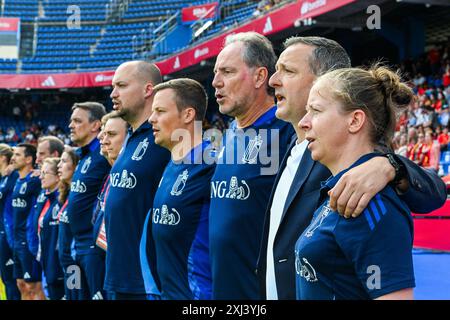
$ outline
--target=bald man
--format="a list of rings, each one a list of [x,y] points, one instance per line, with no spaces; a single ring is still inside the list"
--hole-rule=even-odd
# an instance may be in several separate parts
[[[152,126],[147,122],[152,112],[153,92],[153,87],[163,81],[160,72],[156,65],[142,61],[131,61],[124,63],[117,68],[112,81],[113,90],[110,96],[114,105],[114,109],[130,126],[123,148],[111,170],[110,177],[110,188],[106,196],[105,213],[105,221],[107,244],[105,288],[113,300],[143,300],[158,294],[159,281],[155,273],[154,245],[150,243],[145,246],[148,251],[145,256],[150,258],[141,265],[139,249],[142,233],[148,230],[144,226],[146,215],[153,203],[153,199],[163,172],[171,154],[165,149],[156,145],[154,141]],[[151,234],[145,239],[152,239]]]

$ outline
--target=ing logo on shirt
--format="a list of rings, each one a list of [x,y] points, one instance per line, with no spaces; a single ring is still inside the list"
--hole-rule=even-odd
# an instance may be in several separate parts
[[[189,176],[188,170],[184,170],[183,173],[180,174],[174,184],[170,193],[170,194],[174,196],[178,196],[182,194],[182,192],[186,185],[186,182]]]
[[[240,185],[236,176],[231,176],[230,183],[227,190],[227,181],[211,181],[211,198],[224,198],[240,200],[245,200],[249,198],[250,194],[250,188],[245,180],[241,180]]]
[[[137,179],[135,175],[131,172],[126,171],[128,170],[123,170],[121,174],[119,172],[110,174],[111,184],[112,187],[115,187],[129,189],[134,189],[137,184]]]
[[[79,180],[75,181],[77,182],[71,182],[71,192],[81,193],[85,193],[87,190],[87,188],[85,184]]]
[[[167,205],[163,205],[161,209],[161,211],[158,207],[153,209],[153,219],[152,219],[154,224],[158,224],[174,226],[180,223],[180,215],[176,209],[172,208],[170,213]]]
[[[298,251],[296,251],[296,258],[295,262],[296,272],[300,277],[303,277],[306,281],[311,282],[317,282],[318,278],[315,270],[305,257],[300,259],[300,258],[298,254]]]
[[[142,160],[142,159],[145,154],[149,144],[148,139],[149,138],[145,138],[144,140],[139,143],[132,156],[131,159],[135,161],[139,161]]]
[[[19,198],[17,198],[12,200],[12,206],[16,208],[26,208],[27,206],[27,201],[23,199]]]
[[[59,218],[59,222],[61,223],[65,223],[67,224],[69,223],[69,219],[67,214],[67,210],[64,210],[61,214]]]
[[[88,157],[83,164],[83,165],[81,169],[81,173],[83,174],[87,173],[88,170],[92,161],[91,157]]]
[[[27,187],[27,182],[24,182],[21,187],[19,191],[19,195],[20,194],[24,195],[26,193]]]

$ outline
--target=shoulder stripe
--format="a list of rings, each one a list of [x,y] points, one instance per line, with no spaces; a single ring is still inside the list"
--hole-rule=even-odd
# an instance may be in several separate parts
[[[374,225],[373,220],[368,210],[366,209],[365,208],[364,213],[365,217],[368,223],[371,230],[375,229],[374,228]]]
[[[384,216],[385,215],[387,211],[382,200],[380,195],[378,193],[375,198],[376,198],[377,202],[377,203],[379,206],[381,210],[381,212]]]
[[[369,206],[370,204],[370,211],[372,211],[372,212],[375,217],[377,223],[379,222],[381,218],[380,219],[380,215],[376,206],[374,202],[375,201],[370,201]]]

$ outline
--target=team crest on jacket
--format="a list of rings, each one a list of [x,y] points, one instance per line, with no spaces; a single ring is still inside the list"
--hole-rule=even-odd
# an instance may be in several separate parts
[[[52,212],[52,219],[54,220],[58,219],[59,210],[60,210],[59,204],[57,204],[53,207]]]
[[[174,226],[178,224],[180,221],[180,215],[176,209],[172,208],[171,207],[170,213],[167,205],[163,205],[161,209],[161,211],[158,207],[153,209],[153,223],[158,224]]]
[[[310,282],[314,282],[318,281],[318,278],[315,270],[311,264],[310,264],[306,258],[301,258],[298,256],[298,252],[296,250],[296,258],[295,262],[296,272],[299,276],[304,278],[306,281]]]
[[[41,203],[45,201],[46,200],[45,193],[40,193],[36,201],[39,203]]]
[[[87,173],[88,170],[92,161],[91,157],[88,157],[84,162],[82,167],[81,169],[81,173],[83,174]]]
[[[135,161],[139,161],[142,160],[142,159],[145,154],[149,144],[148,139],[149,138],[145,138],[144,140],[139,143],[134,152],[131,158],[131,159]]]
[[[22,195],[26,193],[27,187],[27,182],[24,182],[21,187],[19,191],[19,194],[23,194]]]
[[[174,184],[170,193],[174,196],[178,196],[182,194],[182,192],[186,185],[186,181],[187,181],[189,175],[188,170],[184,170],[178,177]]]
[[[263,142],[263,141],[260,135],[258,134],[255,138],[251,139],[250,140],[247,146],[244,154],[242,159],[242,163],[253,164],[257,163],[257,157]]]
[[[320,213],[318,215],[305,234],[305,236],[309,238],[312,237],[316,229],[319,228],[325,219],[329,214],[332,211],[330,207],[328,206],[329,202],[327,202],[321,209]]]
[[[4,180],[1,182],[0,187],[2,188],[6,186],[9,176],[6,176]]]

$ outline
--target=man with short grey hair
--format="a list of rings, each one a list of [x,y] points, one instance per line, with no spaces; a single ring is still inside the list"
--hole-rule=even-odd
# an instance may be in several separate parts
[[[217,166],[211,182],[210,224],[209,235],[213,290],[213,299],[247,299],[254,300],[259,298],[258,280],[255,271],[259,246],[261,239],[265,208],[269,198],[279,161],[283,157],[293,133],[292,128],[285,122],[276,118],[273,91],[268,86],[268,80],[273,72],[276,59],[271,43],[263,36],[254,32],[231,35],[217,58],[214,70],[215,75],[212,83],[220,112],[235,118],[223,140],[223,149],[219,153]],[[263,157],[268,150],[272,151],[270,160],[275,166],[274,172],[261,174],[266,164]],[[244,155],[236,156],[234,150],[245,149]]]
[[[295,280],[296,271],[301,273],[301,266],[296,267],[294,250],[296,241],[311,222],[312,216],[318,206],[321,184],[331,176],[330,171],[319,163],[312,160],[310,152],[307,148],[308,142],[304,138],[304,132],[299,128],[298,123],[306,113],[306,105],[310,89],[317,77],[333,69],[350,67],[350,58],[342,47],[335,41],[320,37],[292,37],[285,42],[285,49],[281,54],[276,65],[276,71],[270,79],[269,84],[274,88],[277,101],[276,117],[290,122],[298,135],[291,144],[278,172],[267,209],[258,263],[258,272],[261,288],[261,297],[268,299],[296,299]],[[401,197],[414,212],[429,212],[441,206],[446,198],[445,186],[438,176],[427,172],[404,158],[380,156],[348,171],[334,188],[330,190],[330,208],[348,217],[356,217],[363,211],[375,194],[394,180],[394,186],[401,191]]]

